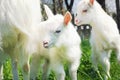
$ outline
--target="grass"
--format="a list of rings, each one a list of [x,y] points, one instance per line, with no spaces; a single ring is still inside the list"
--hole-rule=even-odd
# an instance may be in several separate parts
[[[83,52],[82,54],[81,63],[77,73],[78,73],[78,80],[100,80],[100,79],[97,74],[96,71],[95,72],[93,68],[90,60],[91,51],[90,47],[91,48],[88,40],[84,40],[81,45],[82,52]],[[110,59],[111,64],[111,68],[110,72],[111,76],[111,80],[120,80],[120,66],[117,62],[116,57],[114,53],[115,52],[113,52]],[[12,74],[11,69],[10,60],[6,60],[8,61],[4,64],[4,80],[12,80]],[[66,79],[64,80],[70,80],[70,78],[67,66],[65,66],[66,75]],[[55,76],[54,78],[55,75],[52,71],[49,77],[49,80],[56,80]],[[22,75],[20,69],[19,70],[19,76],[20,76],[19,80],[22,80]],[[41,73],[40,71],[39,75],[38,75],[36,80],[40,80],[41,78]],[[101,68],[100,66],[99,68],[100,72],[104,72]]]

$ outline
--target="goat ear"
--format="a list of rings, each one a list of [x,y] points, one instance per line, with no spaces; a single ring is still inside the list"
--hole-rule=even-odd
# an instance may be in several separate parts
[[[67,11],[65,14],[64,19],[64,24],[67,25],[69,25],[67,24],[71,21],[72,17],[70,13],[70,12]]]
[[[90,2],[90,5],[92,5],[94,4],[94,0],[90,0],[89,4]]]
[[[45,11],[48,17],[49,18],[53,16],[54,16],[54,15],[51,10],[47,5],[44,5]]]

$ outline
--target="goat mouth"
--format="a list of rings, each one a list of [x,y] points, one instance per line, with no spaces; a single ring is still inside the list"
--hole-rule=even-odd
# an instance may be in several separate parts
[[[47,43],[44,43],[43,46],[44,48],[48,48],[49,47]]]
[[[44,48],[49,48],[49,46],[47,45],[43,45]]]
[[[44,48],[50,48],[48,46],[44,46]]]
[[[53,47],[53,44],[51,43],[47,44],[49,43],[44,43],[43,46],[45,48],[49,48]]]

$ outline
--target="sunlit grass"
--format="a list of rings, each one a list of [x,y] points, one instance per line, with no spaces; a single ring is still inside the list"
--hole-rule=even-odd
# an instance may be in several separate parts
[[[100,79],[97,74],[95,70],[94,72],[94,69],[93,69],[91,61],[90,62],[91,48],[88,40],[86,40],[82,42],[81,47],[83,54],[82,52],[81,64],[77,72],[78,80],[100,80]],[[111,64],[111,68],[110,72],[111,76],[111,80],[120,80],[120,66],[117,62],[116,57],[114,53],[114,51],[111,56],[111,60],[110,58]],[[11,69],[10,60],[6,60],[8,61],[4,64],[4,80],[12,80],[12,74]],[[69,67],[65,66],[66,76],[65,80],[70,80],[69,71],[68,73],[68,68]],[[52,71],[49,77],[49,80],[56,80],[55,76],[54,78],[55,75]],[[40,71],[38,76],[37,76],[36,80],[41,80],[41,71]],[[20,69],[19,72],[19,76],[20,76],[19,80],[22,80],[22,75]],[[100,72],[103,72],[105,71],[102,71],[101,67],[99,67]]]

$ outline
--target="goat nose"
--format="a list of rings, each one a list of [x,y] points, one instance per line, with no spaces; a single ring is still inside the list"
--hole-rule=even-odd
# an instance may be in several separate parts
[[[78,23],[78,19],[76,19],[75,22]]]
[[[48,48],[48,42],[47,41],[43,41],[43,46],[46,48]]]
[[[43,41],[43,44],[47,44],[48,42],[47,41]]]

